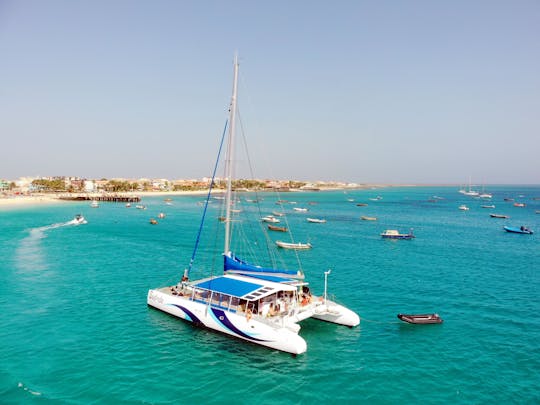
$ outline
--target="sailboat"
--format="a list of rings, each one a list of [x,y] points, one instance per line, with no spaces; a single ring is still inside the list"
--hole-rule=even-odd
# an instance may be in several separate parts
[[[230,110],[226,152],[226,176],[227,181],[225,203],[223,266],[223,274],[191,281],[190,274],[196,255],[198,241],[203,224],[214,181],[210,181],[210,188],[191,260],[178,284],[148,290],[147,299],[148,305],[174,316],[245,341],[296,355],[307,351],[307,343],[299,334],[301,321],[312,318],[351,327],[357,326],[360,322],[359,316],[351,310],[328,299],[327,292],[327,281],[330,270],[324,272],[324,294],[320,296],[313,295],[306,281],[302,270],[289,270],[272,267],[263,267],[246,262],[231,252],[231,215],[233,199],[232,192],[232,167],[234,148],[237,101],[238,61],[235,56],[234,64],[233,87]],[[214,177],[217,168],[216,162]]]

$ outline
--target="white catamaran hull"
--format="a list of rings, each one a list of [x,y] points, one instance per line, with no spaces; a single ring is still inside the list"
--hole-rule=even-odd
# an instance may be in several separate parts
[[[253,318],[249,319],[244,313],[237,313],[210,306],[205,303],[197,302],[185,297],[172,295],[153,289],[148,291],[147,304],[153,307],[177,317],[238,338],[260,345],[294,354],[304,353],[307,349],[306,341],[291,329],[299,329],[298,325],[293,325],[289,328],[285,326],[267,324]]]
[[[316,308],[313,312],[312,318],[346,326],[352,327],[356,326],[360,324],[360,319],[358,315],[353,311],[341,305],[337,304],[333,301],[327,300],[326,306],[323,308]]]

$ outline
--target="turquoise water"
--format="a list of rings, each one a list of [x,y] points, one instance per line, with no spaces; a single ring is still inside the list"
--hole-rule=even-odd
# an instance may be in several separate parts
[[[540,403],[540,393],[540,213],[539,187],[492,187],[494,209],[479,208],[484,202],[460,195],[455,188],[395,188],[341,192],[290,193],[279,196],[311,209],[307,214],[292,213],[293,204],[284,206],[296,240],[312,242],[314,249],[298,253],[313,290],[322,293],[325,270],[332,268],[328,289],[342,303],[356,311],[363,318],[360,327],[351,329],[313,320],[303,321],[300,333],[307,340],[308,352],[297,357],[247,344],[178,320],[146,306],[147,289],[177,282],[190,259],[201,212],[200,197],[173,197],[173,206],[165,205],[162,198],[145,198],[146,211],[105,202],[97,210],[80,203],[0,210],[0,322],[0,403],[266,403],[398,403]],[[204,233],[194,275],[212,267],[217,272],[222,259],[208,253],[221,250],[221,240]],[[438,312],[445,322],[440,325],[408,325],[396,319],[398,313]],[[411,241],[382,240],[379,235],[386,228],[405,232],[412,228],[417,237]],[[504,224],[529,226],[537,232],[533,235],[508,234],[501,229]],[[276,210],[275,198],[263,194],[263,214]],[[85,226],[64,225],[80,212],[89,220]],[[218,228],[217,209],[210,205],[209,224]],[[327,224],[307,224],[305,216],[325,217]],[[168,215],[154,227],[147,222],[161,211]],[[283,260],[289,266],[296,264],[294,252],[286,251]],[[523,209],[502,200],[508,196],[527,204]],[[490,219],[491,212],[510,215],[510,219]],[[252,238],[250,249],[261,248],[265,243]],[[359,220],[361,215],[377,216],[377,222]],[[465,202],[471,210],[463,213],[457,207]],[[367,207],[356,207],[357,202],[369,203]],[[435,195],[445,198],[428,202]]]

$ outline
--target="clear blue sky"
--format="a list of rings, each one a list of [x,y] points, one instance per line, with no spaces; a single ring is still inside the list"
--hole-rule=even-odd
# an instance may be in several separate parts
[[[474,1],[242,1],[0,0],[0,178],[13,179],[23,176],[71,175],[89,178],[138,177],[199,178],[210,174],[229,103],[234,52],[239,51],[241,67],[240,111],[258,177],[397,183],[467,183],[470,176],[475,183],[540,183],[540,1]]]

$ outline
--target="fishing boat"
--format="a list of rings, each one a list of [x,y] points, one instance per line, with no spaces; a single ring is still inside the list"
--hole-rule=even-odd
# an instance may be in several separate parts
[[[324,294],[318,296],[312,295],[300,265],[298,270],[280,269],[273,265],[266,267],[250,263],[241,259],[232,252],[232,247],[241,243],[235,242],[236,228],[231,226],[231,211],[236,201],[232,193],[232,181],[237,102],[238,63],[235,57],[234,65],[233,88],[228,121],[223,133],[222,146],[227,133],[225,164],[226,194],[224,203],[225,221],[216,231],[224,233],[223,261],[223,273],[216,275],[212,268],[199,268],[196,259],[201,233],[204,228],[206,214],[220,158],[220,151],[215,165],[194,248],[189,263],[178,283],[148,290],[147,305],[179,318],[248,342],[297,355],[307,351],[307,343],[299,334],[301,321],[311,318],[351,327],[357,326],[360,322],[358,315],[351,310],[330,300],[327,294],[327,283],[330,270],[324,272]],[[189,278],[194,271],[206,272],[208,276],[194,281]],[[263,261],[261,256],[257,255],[256,261]],[[212,259],[211,253],[204,251]],[[214,260],[204,260],[206,264]]]
[[[306,218],[307,222],[314,223],[326,223],[326,220],[325,219],[313,218]]]
[[[490,217],[495,218],[500,218],[505,219],[509,218],[509,216],[502,214],[490,214]]]
[[[289,242],[277,241],[275,242],[277,246],[284,249],[303,250],[311,249],[312,245],[309,243],[297,243]]]
[[[382,238],[393,239],[411,239],[415,238],[415,237],[411,229],[409,233],[405,234],[401,234],[396,230],[387,230],[380,234]]]
[[[288,231],[287,227],[283,227],[272,225],[269,224],[268,227],[269,230],[282,232],[286,232]]]
[[[511,233],[526,234],[533,234],[533,231],[530,229],[524,226],[517,227],[505,226],[504,225],[504,230]]]
[[[443,321],[438,314],[434,313],[435,314],[398,314],[397,317],[401,320],[408,323],[417,324],[433,324],[442,323]]]

